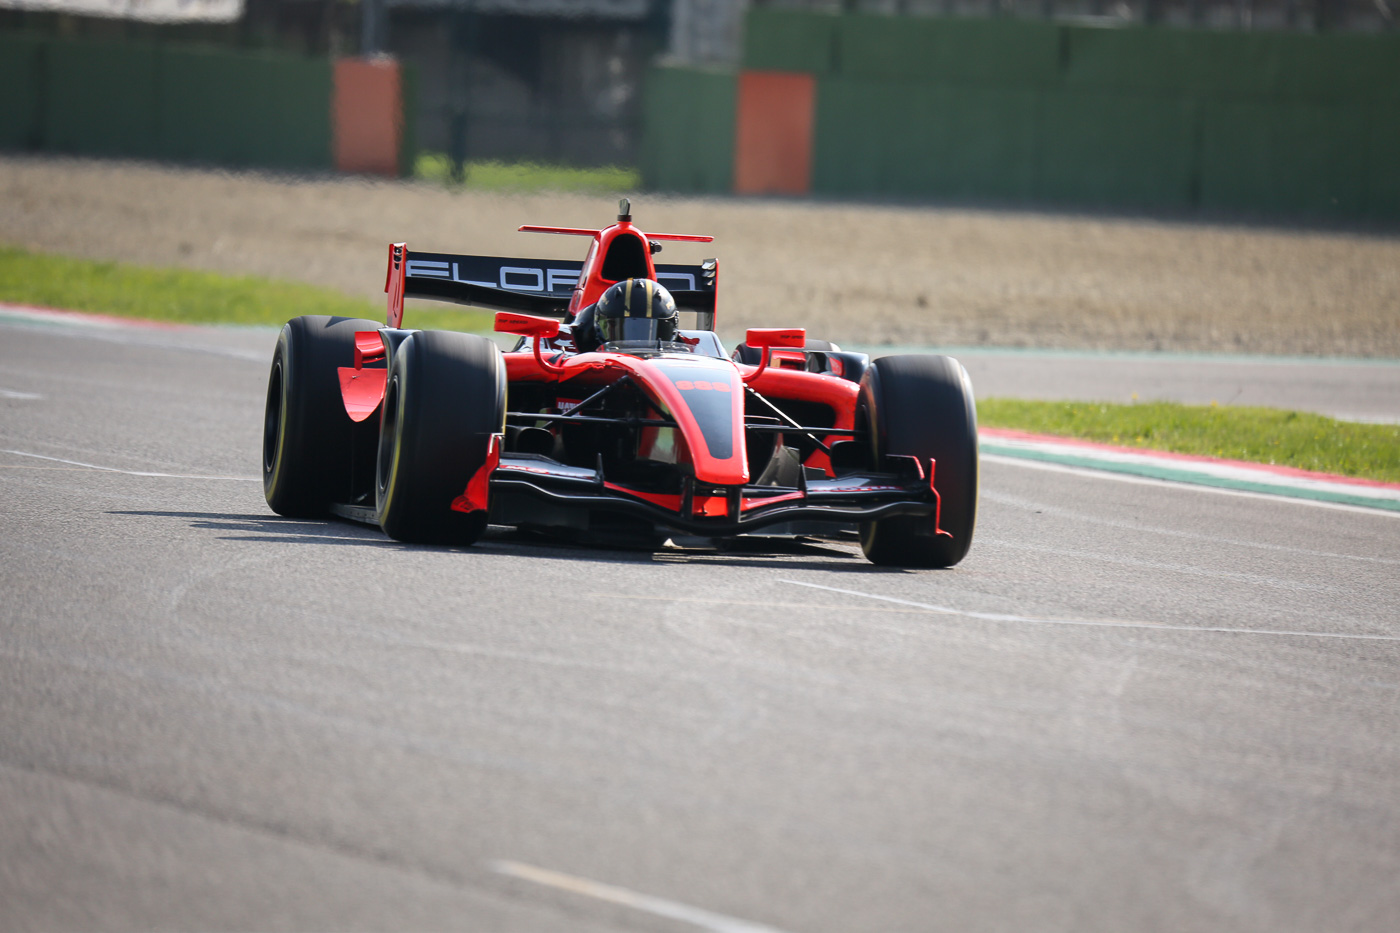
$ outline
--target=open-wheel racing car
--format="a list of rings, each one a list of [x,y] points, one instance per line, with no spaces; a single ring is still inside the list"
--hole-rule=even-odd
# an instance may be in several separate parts
[[[492,523],[546,531],[598,543],[658,546],[666,539],[721,541],[748,534],[858,537],[866,557],[878,565],[948,567],[965,557],[973,535],[979,478],[975,412],[969,377],[956,359],[932,355],[870,357],[807,338],[802,328],[752,329],[730,357],[714,332],[718,271],[714,259],[695,265],[661,264],[652,259],[665,241],[711,242],[708,236],[645,233],[634,225],[625,199],[616,222],[602,229],[521,226],[520,231],[588,236],[591,244],[582,263],[414,252],[401,243],[389,247],[387,327],[368,320],[302,316],[284,325],[273,356],[265,414],[263,464],[266,499],[275,512],[294,517],[335,516],[377,525],[404,542],[470,544]],[[482,335],[402,329],[405,296],[440,299],[496,310],[495,330],[520,337],[509,353]]]

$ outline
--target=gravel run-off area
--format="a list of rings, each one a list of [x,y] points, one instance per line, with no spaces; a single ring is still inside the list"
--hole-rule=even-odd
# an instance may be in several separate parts
[[[1400,358],[1400,234],[1382,231],[987,209],[766,199],[684,198],[626,192],[632,196],[636,223],[648,231],[712,234],[714,244],[667,244],[662,261],[695,262],[712,255],[720,258],[720,330],[733,342],[747,326],[807,326],[810,335],[855,344],[1032,347]],[[521,223],[597,227],[611,221],[616,202],[608,196],[450,191],[436,185],[339,177],[290,177],[85,159],[0,156],[0,242],[35,251],[300,280],[382,300],[386,244],[402,240],[421,250],[543,258],[581,258],[585,245],[575,238],[514,233]]]

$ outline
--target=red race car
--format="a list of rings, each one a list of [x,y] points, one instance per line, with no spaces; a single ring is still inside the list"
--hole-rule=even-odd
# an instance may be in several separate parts
[[[711,242],[709,236],[645,233],[633,224],[625,198],[616,222],[602,229],[521,226],[520,231],[586,236],[591,244],[582,263],[423,253],[392,244],[387,279],[388,327],[366,320],[302,316],[284,325],[274,354],[267,395],[263,457],[265,498],[277,514],[312,518],[330,514],[379,526],[391,537],[405,542],[471,544],[492,524],[538,529],[597,543],[658,546],[669,538],[722,540],[745,534],[836,536],[857,532],[865,555],[877,565],[951,567],[968,553],[976,518],[978,455],[974,401],[967,373],[955,359],[930,354],[869,358],[805,336],[801,328],[753,329],[730,357],[714,331],[718,264],[680,265],[654,262],[663,241]],[[520,337],[509,353],[482,335],[402,329],[404,296],[435,298],[497,310],[494,329]]]

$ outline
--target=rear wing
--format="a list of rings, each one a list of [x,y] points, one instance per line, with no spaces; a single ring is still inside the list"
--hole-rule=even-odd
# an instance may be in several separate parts
[[[391,245],[386,287],[389,298],[389,326],[401,327],[404,297],[412,297],[447,301],[498,311],[515,311],[544,316],[564,318],[583,269],[582,261],[504,258],[409,251],[404,243]],[[656,279],[672,293],[679,310],[697,314],[696,329],[713,331],[718,264],[713,259],[697,265],[655,263]]]

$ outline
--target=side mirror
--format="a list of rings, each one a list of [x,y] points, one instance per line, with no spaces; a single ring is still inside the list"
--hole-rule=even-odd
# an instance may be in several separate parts
[[[757,368],[742,377],[746,385],[757,379],[768,369],[772,348],[791,349],[803,349],[806,343],[805,328],[751,328],[746,331],[745,343],[750,347],[762,349],[762,356]]]
[[[745,342],[749,347],[764,348],[781,348],[804,349],[806,341],[806,335],[805,328],[751,328],[746,331]]]
[[[560,329],[560,322],[553,319],[511,312],[501,311],[495,315],[494,331],[515,334],[521,336],[550,339],[556,337]]]

